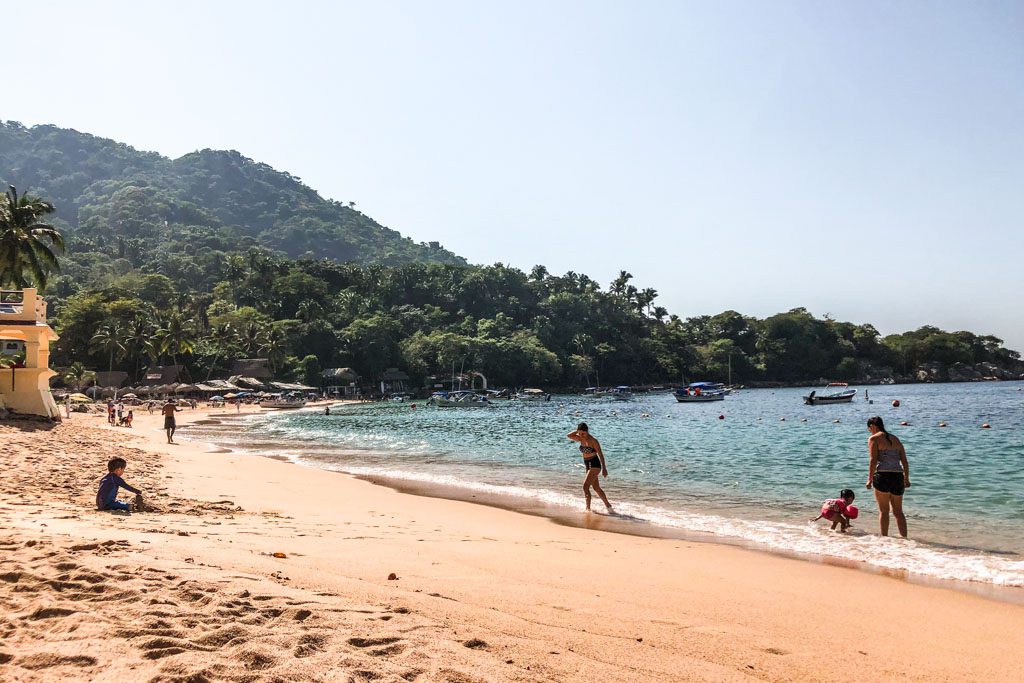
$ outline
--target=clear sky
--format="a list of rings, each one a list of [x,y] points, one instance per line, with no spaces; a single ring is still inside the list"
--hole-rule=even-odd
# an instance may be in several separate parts
[[[585,272],[606,285],[623,268],[660,293],[658,302],[683,317],[729,309],[761,316],[798,307],[894,332],[929,324],[997,335],[1024,350],[1024,2],[598,2],[131,2],[58,2],[35,0],[8,14],[4,33],[5,79],[0,118],[72,127],[174,157],[199,148],[230,148],[300,177],[325,196],[345,201],[418,241],[436,240],[472,261]]]

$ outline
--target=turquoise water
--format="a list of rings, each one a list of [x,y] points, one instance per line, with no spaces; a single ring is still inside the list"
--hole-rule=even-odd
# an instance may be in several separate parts
[[[851,405],[802,406],[803,389],[745,390],[714,404],[678,404],[669,393],[639,395],[630,402],[566,396],[544,403],[500,402],[488,409],[441,409],[398,403],[365,404],[335,408],[331,417],[316,411],[265,413],[247,421],[230,438],[221,433],[213,440],[254,452],[285,454],[299,463],[361,475],[448,485],[511,496],[528,503],[581,510],[583,466],[576,446],[564,437],[580,421],[586,421],[606,452],[610,476],[602,482],[617,512],[636,523],[733,539],[771,549],[845,559],[928,576],[1024,587],[1024,391],[1021,382],[868,387],[872,403],[865,401],[863,387]],[[868,467],[866,418],[881,414],[890,431],[900,436],[908,450],[912,484],[904,499],[912,540],[879,537],[874,494],[864,488]],[[846,486],[855,490],[861,513],[850,535],[831,533],[823,523],[810,524],[822,501]]]

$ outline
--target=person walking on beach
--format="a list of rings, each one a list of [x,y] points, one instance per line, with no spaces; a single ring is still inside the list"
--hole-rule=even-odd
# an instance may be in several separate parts
[[[575,431],[568,434],[568,438],[579,443],[579,447],[586,469],[586,473],[583,486],[587,512],[591,509],[591,497],[590,489],[593,488],[604,503],[608,511],[612,512],[612,507],[599,483],[599,475],[607,477],[607,470],[604,455],[598,440],[591,435],[587,423],[580,422]]]
[[[897,437],[887,432],[881,417],[876,416],[868,419],[867,426],[871,434],[868,441],[870,459],[869,472],[866,488],[874,488],[875,495],[879,508],[879,519],[881,535],[887,536],[889,529],[889,513],[891,509],[902,537],[907,538],[907,524],[902,505],[902,498],[906,488],[910,488],[909,466],[904,446]]]
[[[176,419],[174,413],[180,411],[175,404],[173,400],[168,399],[161,410],[164,417],[164,428],[167,433],[167,442],[170,444],[174,443],[173,436],[176,430]]]

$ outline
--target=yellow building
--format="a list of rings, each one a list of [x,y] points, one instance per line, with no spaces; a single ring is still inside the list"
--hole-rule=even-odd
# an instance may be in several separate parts
[[[47,305],[34,287],[20,290],[0,290],[0,353],[9,361],[14,361],[13,369],[8,367],[0,368],[0,407],[22,414],[30,414],[59,419],[59,412],[49,389],[49,379],[57,374],[49,368],[49,343],[60,338],[46,322]]]

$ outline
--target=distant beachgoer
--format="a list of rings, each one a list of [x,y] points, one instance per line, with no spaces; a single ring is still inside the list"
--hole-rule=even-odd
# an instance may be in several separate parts
[[[175,404],[173,400],[168,399],[161,409],[162,414],[164,417],[164,428],[167,433],[168,443],[174,443],[173,436],[176,430],[176,421],[174,413],[181,411]]]
[[[329,405],[325,407],[325,412],[324,414],[328,416],[332,413],[330,411],[330,407]]]
[[[612,507],[599,483],[599,474],[606,477],[608,473],[603,452],[597,439],[592,436],[586,423],[581,422],[575,431],[568,434],[568,438],[579,443],[580,452],[584,460],[586,471],[583,487],[587,510],[591,510],[591,486],[595,490],[610,512]]]
[[[870,459],[869,472],[866,488],[874,489],[879,508],[880,531],[883,536],[888,536],[890,508],[895,517],[900,535],[907,538],[907,524],[902,505],[902,498],[906,488],[910,488],[909,466],[904,446],[897,437],[887,432],[881,417],[876,416],[868,419],[867,426],[871,434],[868,441]]]
[[[125,426],[132,429],[133,415],[133,410],[129,410],[125,418]]]
[[[824,518],[832,523],[831,529],[835,530],[837,525],[841,526],[840,531],[844,532],[849,528],[851,519],[855,519],[858,515],[857,508],[852,505],[856,494],[850,489],[843,489],[840,493],[839,498],[826,500],[822,504],[820,514],[812,522]]]
[[[136,509],[142,511],[142,491],[129,485],[122,479],[127,463],[123,458],[116,457],[108,461],[108,474],[101,479],[96,498],[96,505],[98,510],[130,511],[132,506],[116,499],[119,488],[123,488],[136,494]]]

